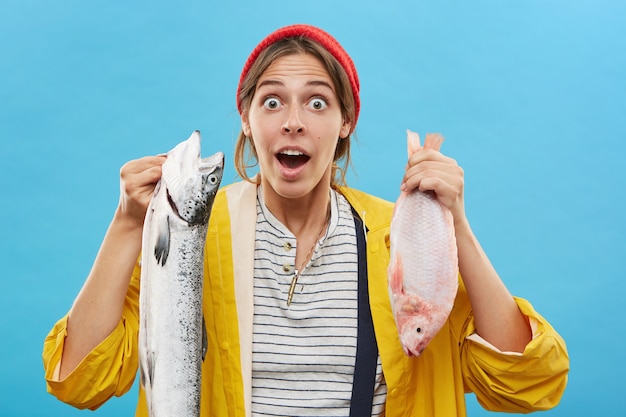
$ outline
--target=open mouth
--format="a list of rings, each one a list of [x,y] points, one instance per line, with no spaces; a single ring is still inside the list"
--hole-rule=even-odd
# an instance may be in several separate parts
[[[277,154],[276,156],[280,164],[288,168],[297,168],[305,164],[310,158],[310,157],[299,151],[295,150],[284,150]]]

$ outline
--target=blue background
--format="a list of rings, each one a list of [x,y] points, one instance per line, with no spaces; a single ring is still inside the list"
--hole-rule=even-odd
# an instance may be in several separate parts
[[[362,89],[362,109],[349,184],[394,201],[406,158],[405,129],[442,132],[446,138],[443,149],[466,170],[466,209],[476,233],[512,293],[529,299],[566,339],[571,357],[570,381],[561,405],[544,416],[626,416],[626,403],[623,399],[625,330],[622,298],[625,288],[623,200],[626,187],[623,158],[626,136],[626,5],[619,1],[372,1],[256,2],[238,1],[18,1],[0,1],[0,231],[0,331],[0,415],[5,416],[75,416],[92,414],[75,410],[46,393],[41,357],[42,341],[54,322],[68,310],[88,273],[119,196],[118,170],[126,160],[167,151],[197,128],[203,132],[203,155],[224,149],[228,157],[225,184],[235,180],[232,151],[239,126],[234,94],[243,62],[257,42],[279,26],[301,22],[315,24],[331,32],[351,54],[359,71]],[[133,415],[137,385],[126,397],[114,398],[96,412],[97,416]],[[495,415],[483,411],[469,395],[469,416]]]

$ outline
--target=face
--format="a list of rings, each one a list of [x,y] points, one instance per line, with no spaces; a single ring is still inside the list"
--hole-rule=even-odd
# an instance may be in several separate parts
[[[344,121],[332,81],[322,63],[310,54],[296,54],[281,57],[271,64],[258,80],[256,90],[249,109],[242,114],[242,131],[253,140],[260,168],[262,184],[267,198],[284,198],[295,199],[328,192],[335,149],[340,137],[347,137],[350,132],[350,124]]]

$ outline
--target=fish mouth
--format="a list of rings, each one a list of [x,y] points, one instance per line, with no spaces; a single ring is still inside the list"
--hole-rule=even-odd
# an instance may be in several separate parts
[[[275,154],[275,156],[279,163],[284,167],[291,169],[295,169],[301,167],[307,163],[311,158],[311,157],[302,151],[297,149],[285,149]]]

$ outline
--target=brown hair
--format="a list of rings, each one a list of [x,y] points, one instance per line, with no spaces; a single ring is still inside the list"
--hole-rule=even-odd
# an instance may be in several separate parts
[[[256,89],[257,82],[266,69],[277,59],[284,56],[298,54],[309,54],[317,58],[326,69],[333,83],[340,105],[342,116],[346,122],[352,123],[351,132],[346,138],[339,138],[334,157],[334,161],[331,176],[331,186],[345,185],[346,168],[350,163],[350,148],[351,136],[355,136],[354,132],[355,112],[355,101],[350,82],[343,68],[330,52],[318,43],[303,36],[297,36],[279,40],[262,51],[240,84],[238,105],[243,113],[249,111]],[[255,167],[258,163],[256,152],[252,139],[240,131],[235,150],[235,167],[240,177],[248,182],[255,182],[247,175],[247,169]]]

